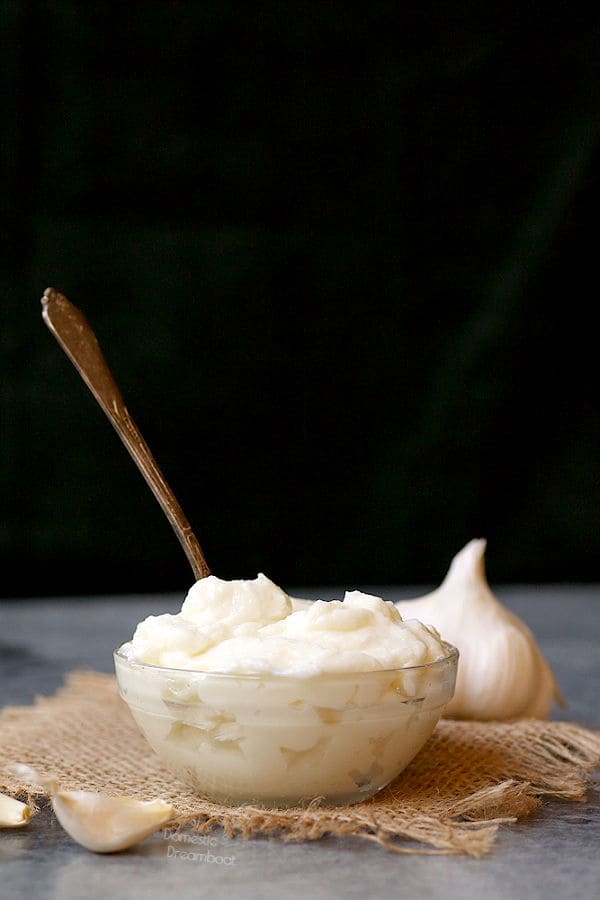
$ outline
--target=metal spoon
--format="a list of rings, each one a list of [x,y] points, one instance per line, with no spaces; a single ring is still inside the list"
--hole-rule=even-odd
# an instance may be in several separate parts
[[[142,435],[128,411],[116,382],[106,362],[94,333],[84,316],[68,299],[52,288],[47,288],[41,300],[44,321],[74,365],[114,427],[154,494],[175,532],[197,579],[207,576],[210,572],[200,545],[174,494],[167,483]]]

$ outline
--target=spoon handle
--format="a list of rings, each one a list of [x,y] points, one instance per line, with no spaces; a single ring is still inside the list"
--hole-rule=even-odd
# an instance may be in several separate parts
[[[154,494],[175,532],[197,579],[207,576],[210,572],[200,545],[174,494],[166,481],[141,433],[129,413],[117,384],[106,362],[94,333],[84,316],[68,299],[52,288],[47,288],[42,298],[42,313],[44,321],[76,368],[117,432]]]

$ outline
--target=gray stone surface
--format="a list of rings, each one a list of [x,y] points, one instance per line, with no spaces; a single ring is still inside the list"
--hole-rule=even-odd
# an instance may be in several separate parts
[[[312,898],[353,897],[462,898],[588,898],[597,896],[600,879],[600,792],[592,786],[586,804],[546,802],[537,813],[516,825],[503,827],[493,852],[481,860],[447,856],[413,856],[392,854],[367,841],[330,839],[293,846],[274,839],[228,840],[220,831],[212,836],[212,844],[185,847],[205,855],[195,860],[177,858],[173,851],[184,847],[158,834],[126,853],[108,857],[95,856],[71,842],[46,807],[25,830],[0,832],[0,897],[81,898],[209,898],[285,898],[303,895]],[[128,637],[139,619],[150,613],[178,610],[182,597],[171,596],[0,601],[0,704],[30,703],[37,694],[51,694],[62,682],[64,673],[75,668],[112,669],[112,649]],[[557,717],[600,728],[600,588],[586,586],[529,588],[516,586],[497,590],[503,600],[532,626],[569,702],[569,708],[556,712]],[[418,594],[410,589],[380,588],[378,592],[391,599]],[[304,596],[340,596],[340,592],[330,590],[304,592]]]

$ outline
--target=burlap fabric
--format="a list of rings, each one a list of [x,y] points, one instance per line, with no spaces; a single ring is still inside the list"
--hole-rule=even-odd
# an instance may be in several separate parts
[[[357,805],[335,808],[318,806],[285,810],[267,810],[250,807],[231,808],[209,802],[191,793],[162,767],[138,730],[124,702],[119,698],[114,677],[93,672],[74,672],[56,696],[39,698],[33,707],[7,707],[0,716],[0,790],[34,802],[45,794],[10,772],[10,763],[28,763],[46,776],[56,775],[63,789],[85,789],[149,799],[160,797],[173,804],[177,814],[173,826],[190,825],[203,834],[221,825],[229,836],[273,835],[286,840],[315,840],[325,835],[350,836],[371,840],[400,853],[465,853],[479,857],[491,849],[498,827],[536,810],[544,795],[571,800],[585,800],[585,788],[594,767],[600,763],[600,734],[570,723],[527,720],[510,723],[493,723],[441,721],[431,739],[406,771],[375,798]]]

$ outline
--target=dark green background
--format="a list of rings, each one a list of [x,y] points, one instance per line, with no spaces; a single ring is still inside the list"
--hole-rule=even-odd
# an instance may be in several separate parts
[[[597,298],[599,23],[566,4],[539,12],[505,2],[490,14],[473,5],[420,4],[417,12],[395,3],[371,2],[356,12],[346,3],[1,2],[5,36],[2,132],[2,322],[0,594],[14,595],[179,589],[192,581],[185,558],[154,500],[80,379],[41,322],[39,296],[50,283],[66,294],[91,320],[133,414],[187,512],[216,574],[249,578],[261,569],[282,584],[437,581],[454,553],[471,537],[487,536],[493,580],[592,580],[598,578],[599,449]]]

